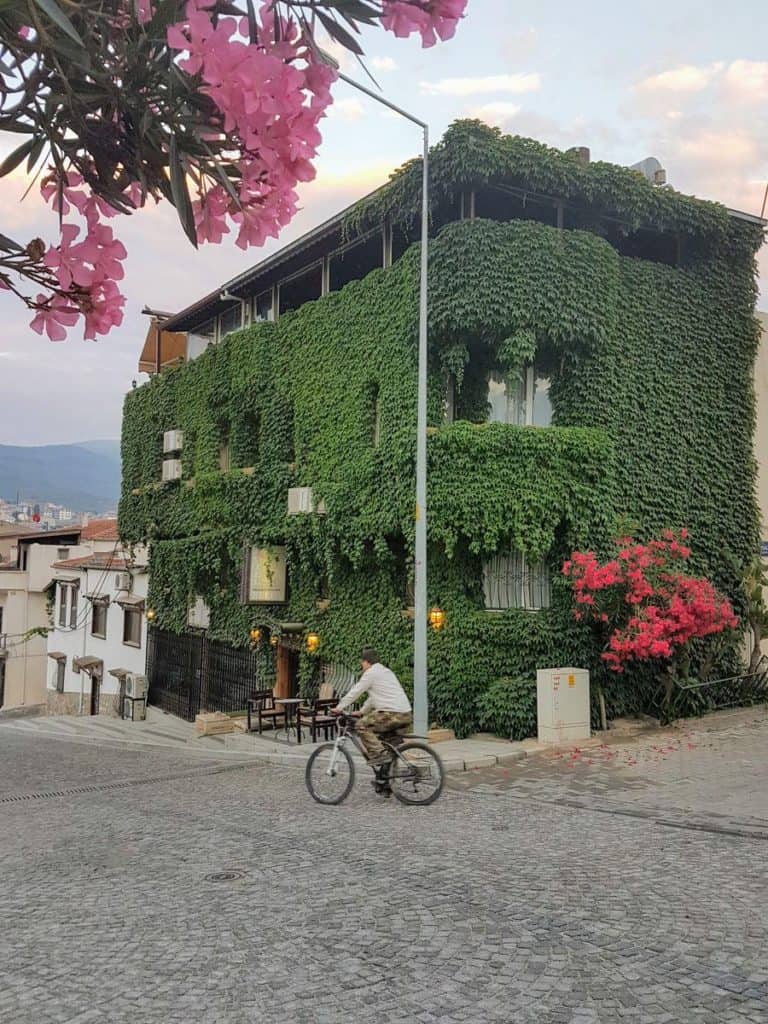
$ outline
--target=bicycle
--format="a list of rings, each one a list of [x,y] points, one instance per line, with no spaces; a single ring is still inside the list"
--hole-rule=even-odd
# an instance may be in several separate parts
[[[381,741],[391,756],[391,761],[377,773],[374,766],[376,792],[388,797],[393,794],[400,802],[410,805],[430,805],[441,795],[444,782],[444,769],[439,755],[424,741],[406,735],[392,739],[382,736]],[[368,762],[367,752],[355,732],[356,717],[352,715],[340,715],[338,733],[335,741],[322,744],[310,755],[305,772],[305,781],[310,794],[317,802],[328,805],[339,805],[350,793],[355,781],[355,765],[347,744],[351,743]]]

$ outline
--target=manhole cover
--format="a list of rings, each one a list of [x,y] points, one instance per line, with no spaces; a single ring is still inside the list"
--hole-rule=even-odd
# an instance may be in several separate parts
[[[229,870],[208,874],[205,878],[206,881],[215,882],[226,882],[241,879],[246,876],[244,872],[235,870]]]

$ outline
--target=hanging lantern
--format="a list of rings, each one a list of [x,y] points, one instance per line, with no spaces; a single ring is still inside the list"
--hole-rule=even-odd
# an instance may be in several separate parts
[[[313,654],[318,650],[320,643],[320,636],[316,633],[312,632],[307,634],[306,639],[306,646],[308,653]]]
[[[432,628],[436,631],[438,631],[443,628],[446,620],[446,615],[445,611],[438,607],[433,607],[429,613],[429,622]]]
[[[153,608],[149,608],[146,612],[146,619],[151,623],[156,617],[156,612]]]
[[[269,642],[271,646],[275,647],[279,644],[279,639],[278,635],[273,633],[270,636]]]
[[[250,639],[254,644],[258,644],[261,639],[262,633],[261,628],[255,627],[250,630]]]

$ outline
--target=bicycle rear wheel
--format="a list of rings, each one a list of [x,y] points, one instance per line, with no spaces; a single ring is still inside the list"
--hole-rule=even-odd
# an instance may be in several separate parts
[[[352,758],[348,751],[343,747],[337,749],[335,743],[329,742],[318,747],[309,758],[305,771],[305,781],[310,794],[317,802],[328,805],[340,804],[348,795],[354,783],[355,772]]]
[[[444,782],[444,769],[439,755],[425,742],[417,741],[407,741],[396,748],[396,756],[391,765],[389,779],[390,788],[397,799],[403,803],[411,805],[427,805],[433,803],[441,794]]]

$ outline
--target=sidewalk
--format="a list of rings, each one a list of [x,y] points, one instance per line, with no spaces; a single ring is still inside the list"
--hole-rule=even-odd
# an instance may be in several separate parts
[[[768,707],[757,706],[719,711],[700,718],[682,720],[663,728],[651,719],[623,719],[615,721],[607,732],[595,732],[590,739],[561,746],[539,743],[535,738],[513,743],[487,734],[478,734],[462,740],[448,740],[433,744],[448,772],[454,773],[509,766],[528,758],[549,762],[569,764],[631,766],[638,763],[653,763],[704,735],[740,728],[748,722],[768,720]],[[288,767],[302,768],[317,744],[276,741],[264,735],[234,733],[190,742],[216,744],[221,749],[254,757],[266,763]]]

